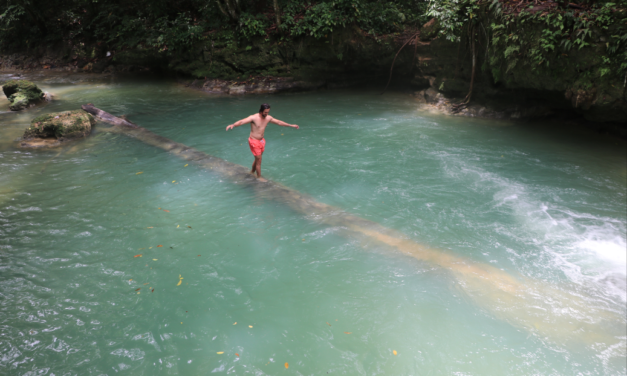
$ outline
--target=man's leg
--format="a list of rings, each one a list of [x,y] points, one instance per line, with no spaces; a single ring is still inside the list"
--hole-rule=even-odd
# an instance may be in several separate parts
[[[262,155],[258,155],[260,156],[255,156],[255,169],[257,176],[257,178],[261,181],[266,181],[265,179],[261,177],[261,169]]]
[[[256,173],[258,178],[261,176],[261,163],[262,157],[260,154],[259,156],[255,156],[254,167],[254,169]]]
[[[254,174],[256,171],[257,162],[257,158],[256,155],[252,165],[251,174]]]

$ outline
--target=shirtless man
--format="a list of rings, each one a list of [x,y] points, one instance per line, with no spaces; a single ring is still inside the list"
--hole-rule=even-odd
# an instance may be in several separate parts
[[[251,175],[256,173],[259,181],[265,182],[266,180],[261,177],[261,167],[262,155],[265,149],[265,143],[264,134],[267,124],[271,122],[280,126],[289,127],[299,129],[299,126],[294,124],[289,124],[269,116],[270,106],[269,104],[263,103],[260,108],[259,113],[250,116],[244,119],[238,121],[226,127],[226,131],[247,123],[251,123],[251,130],[248,142],[255,159],[252,166]]]

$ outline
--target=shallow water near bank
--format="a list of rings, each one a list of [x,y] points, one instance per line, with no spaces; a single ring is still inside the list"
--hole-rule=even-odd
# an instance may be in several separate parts
[[[22,114],[0,114],[0,321],[0,367],[8,373],[143,374],[255,373],[346,374],[625,374],[626,147],[623,141],[557,125],[511,123],[430,115],[417,111],[413,99],[399,92],[379,96],[376,91],[326,91],[268,96],[212,97],[164,81],[141,79],[77,79],[70,76],[48,76],[35,81],[45,90],[57,94],[57,101]],[[411,240],[557,288],[576,293],[591,307],[602,306],[620,318],[613,343],[563,344],[502,320],[487,307],[467,297],[449,271],[343,235],[340,227],[323,226],[275,201],[269,201],[248,189],[126,136],[101,132],[61,149],[29,151],[16,148],[14,142],[34,115],[72,109],[89,102],[162,135],[233,163],[251,165],[246,126],[225,133],[225,126],[250,114],[266,101],[272,105],[272,116],[301,126],[301,130],[269,126],[262,168],[265,176],[348,212],[399,231]]]

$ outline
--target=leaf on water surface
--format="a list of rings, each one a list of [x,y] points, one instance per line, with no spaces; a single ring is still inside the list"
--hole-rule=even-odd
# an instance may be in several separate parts
[[[327,322],[325,323],[329,326],[330,326],[332,325]]]
[[[153,261],[158,261],[158,259],[153,259]]]
[[[151,229],[155,227],[151,226],[149,227],[147,227],[147,229]]]
[[[158,207],[159,210],[161,210],[161,207]]]
[[[177,181],[173,180],[172,183],[175,183]]]
[[[239,354],[237,353],[234,354],[238,357],[239,357]]]
[[[170,211],[165,209],[162,211],[167,212],[169,213]]]
[[[397,355],[397,351],[395,350],[393,350],[393,354],[396,356]]]
[[[154,292],[154,288],[153,290],[152,288],[151,293]]]
[[[164,247],[162,245],[158,245],[157,247]]]
[[[191,229],[193,227],[190,226],[186,226]]]
[[[138,291],[142,288],[139,288],[134,291]]]
[[[216,353],[219,355],[225,354],[223,353],[225,352],[221,351]]]
[[[143,172],[137,172],[136,175],[144,174],[143,173]]]
[[[249,325],[249,328],[253,328],[253,326],[251,325]]]
[[[137,292],[137,294],[140,294],[142,292]]]
[[[352,332],[343,332],[346,334],[352,334]]]
[[[177,228],[181,227],[179,226],[181,225],[177,225]]]
[[[132,281],[134,279],[129,279],[129,281]]]
[[[142,254],[137,254],[139,255],[135,255],[134,258],[141,257],[142,257]]]
[[[180,286],[182,284],[182,280],[185,279],[179,275],[179,283],[178,281],[177,286]]]
[[[234,322],[233,325],[236,325],[237,323],[238,322]]]
[[[285,368],[288,369],[289,367],[289,365],[287,361],[285,364]]]
[[[145,283],[142,285],[146,285],[150,283]]]
[[[189,164],[185,164],[184,167],[187,167],[188,165]]]
[[[198,255],[199,258],[201,255]]]
[[[149,247],[149,249],[152,249],[154,247]]]

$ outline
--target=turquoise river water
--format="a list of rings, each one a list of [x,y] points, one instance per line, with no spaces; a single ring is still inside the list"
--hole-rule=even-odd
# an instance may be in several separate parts
[[[30,77],[57,100],[22,113],[0,112],[0,375],[244,375],[624,375],[626,371],[626,305],[627,149],[624,141],[572,126],[546,123],[515,123],[443,116],[420,111],[411,96],[401,93],[378,94],[375,90],[346,90],[238,97],[207,96],[167,81],[42,75]],[[53,150],[21,150],[16,142],[35,115],[78,108],[88,102],[117,116],[122,115],[157,134],[236,164],[251,166],[247,125],[225,133],[225,126],[257,111],[261,102],[270,102],[275,118],[300,125],[300,130],[269,125],[262,169],[264,176],[344,211],[391,228],[410,241],[454,256],[451,269],[350,235],[340,226],[323,225],[310,215],[295,212],[279,200],[268,200],[250,189],[131,137],[104,131],[108,126],[100,123],[90,137]],[[531,308],[490,293],[478,296],[455,265],[467,263],[501,271],[513,277],[538,303]]]

